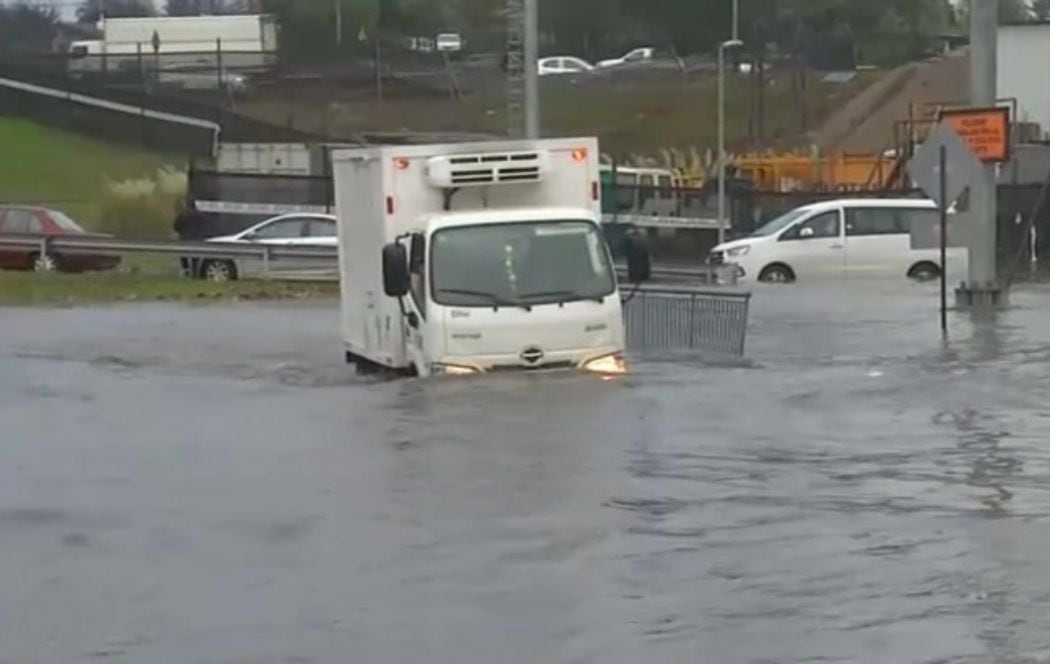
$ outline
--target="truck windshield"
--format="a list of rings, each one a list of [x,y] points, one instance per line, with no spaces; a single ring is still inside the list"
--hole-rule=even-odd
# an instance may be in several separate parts
[[[597,226],[593,222],[568,220],[473,226],[445,229],[434,234],[432,241],[432,288],[434,301],[442,305],[462,307],[521,306],[525,307],[584,300],[598,300],[615,294],[615,281],[607,251]]]

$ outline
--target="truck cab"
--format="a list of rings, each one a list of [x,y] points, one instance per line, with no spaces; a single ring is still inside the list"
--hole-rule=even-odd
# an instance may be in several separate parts
[[[574,369],[606,374],[624,373],[624,328],[620,292],[609,250],[602,236],[596,142],[592,139],[559,139],[538,142],[426,146],[339,151],[333,158],[340,235],[344,341],[348,358],[362,370],[386,369],[417,376],[478,374],[487,372]],[[647,259],[641,249],[632,258],[634,277],[647,278]],[[374,202],[352,201],[354,191],[367,196],[369,181]]]

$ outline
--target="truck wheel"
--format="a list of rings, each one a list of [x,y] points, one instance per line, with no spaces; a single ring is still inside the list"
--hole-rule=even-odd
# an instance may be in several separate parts
[[[235,264],[231,261],[227,260],[208,260],[203,262],[200,268],[201,277],[209,281],[218,282],[225,282],[237,280],[237,272]]]
[[[773,264],[763,269],[759,276],[759,281],[766,283],[784,284],[793,282],[797,279],[790,267],[782,264]]]

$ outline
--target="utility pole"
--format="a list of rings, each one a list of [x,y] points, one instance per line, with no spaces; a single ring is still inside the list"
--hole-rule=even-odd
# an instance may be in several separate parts
[[[983,174],[980,185],[971,190],[971,214],[974,226],[970,244],[970,251],[968,289],[960,290],[961,304],[976,307],[997,306],[1000,294],[997,271],[997,206],[996,163],[983,164]],[[970,0],[970,15],[971,103],[973,107],[994,107],[997,102],[997,56],[998,0]]]
[[[725,68],[726,50],[743,46],[742,41],[731,39],[720,44],[718,48],[718,153],[717,159],[718,177],[718,193],[717,197],[718,211],[718,244],[724,243],[729,224],[727,218],[726,163],[727,154],[726,141],[726,98],[725,83],[726,75]]]
[[[529,139],[538,139],[541,133],[540,118],[540,97],[538,75],[538,62],[539,54],[538,33],[539,29],[538,12],[538,0],[524,0],[524,69],[525,79],[524,83],[525,99],[525,137]]]
[[[333,0],[334,4],[335,24],[335,34],[336,44],[341,45],[343,41],[343,13],[342,0]]]

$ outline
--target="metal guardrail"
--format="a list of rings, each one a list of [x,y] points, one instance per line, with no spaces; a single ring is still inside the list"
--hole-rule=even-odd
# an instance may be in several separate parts
[[[68,251],[87,254],[155,253],[200,258],[210,257],[235,259],[240,257],[264,259],[268,257],[274,259],[288,258],[301,259],[336,260],[339,254],[335,248],[319,247],[292,247],[281,245],[203,242],[151,241],[121,240],[113,238],[84,236],[50,236],[7,234],[0,234],[0,246],[38,248],[41,254],[47,254]]]
[[[34,248],[42,255],[73,251],[83,254],[103,255],[112,254],[158,254],[200,259],[207,258],[234,260],[241,258],[260,260],[264,264],[285,259],[318,261],[318,270],[327,267],[334,270],[338,259],[338,249],[326,247],[294,247],[256,243],[233,243],[125,240],[116,238],[87,236],[50,236],[15,234],[0,234],[0,246]],[[655,280],[666,282],[686,282],[712,284],[731,284],[735,281],[725,267],[701,265],[695,267],[653,266],[652,276]],[[315,276],[319,280],[338,280],[335,272]],[[617,265],[615,270],[624,281],[627,275],[625,266]]]
[[[724,355],[741,356],[745,353],[746,334],[751,294],[747,292],[658,287],[643,287],[625,299],[624,312],[628,348],[646,351],[698,351]]]
[[[281,274],[281,278],[309,281],[338,281],[335,267],[338,259],[337,248],[321,247],[292,247],[281,245],[203,242],[157,241],[122,240],[114,238],[85,236],[51,236],[8,234],[0,234],[0,247],[21,247],[33,249],[42,256],[76,252],[83,255],[107,255],[136,253],[169,255],[190,259],[214,259],[234,261],[241,259],[258,260],[261,264],[261,272],[265,279],[274,276],[272,268],[275,261],[290,260],[311,262],[318,261],[318,272],[300,270],[296,273]]]

